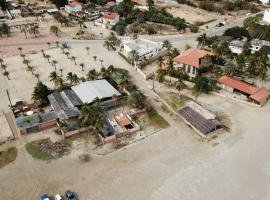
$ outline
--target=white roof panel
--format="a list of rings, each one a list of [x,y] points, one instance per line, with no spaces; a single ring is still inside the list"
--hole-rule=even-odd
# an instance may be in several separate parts
[[[97,96],[100,99],[109,98],[115,95],[118,96],[122,95],[106,80],[104,79],[101,80],[97,80],[84,82],[78,85],[71,87],[71,88],[77,95],[81,100],[84,103],[92,103]]]

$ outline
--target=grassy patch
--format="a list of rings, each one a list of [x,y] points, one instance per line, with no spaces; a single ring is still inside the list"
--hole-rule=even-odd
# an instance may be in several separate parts
[[[157,92],[160,97],[164,100],[175,110],[179,109],[180,107],[184,106],[184,105],[187,101],[192,100],[192,99],[186,96],[182,95],[180,96],[179,94],[172,92]]]
[[[7,165],[15,160],[17,156],[17,149],[14,147],[12,147],[10,148],[5,151],[1,151],[0,154],[0,168],[1,168]]]
[[[50,160],[56,158],[54,157],[53,156],[43,152],[39,149],[32,143],[29,143],[25,145],[25,147],[28,153],[34,158],[42,160]]]
[[[158,128],[165,128],[169,126],[169,123],[157,112],[154,108],[150,108],[150,109],[147,113],[149,118],[150,124],[151,125]]]

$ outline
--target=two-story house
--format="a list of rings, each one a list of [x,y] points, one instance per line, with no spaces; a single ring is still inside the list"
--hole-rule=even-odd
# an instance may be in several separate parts
[[[211,56],[215,55],[214,54],[210,52],[194,48],[191,48],[179,55],[173,59],[174,63],[174,67],[179,67],[183,68],[186,73],[191,77],[189,78],[193,78],[198,74],[199,70],[200,69],[208,67],[212,65],[213,64],[212,61]]]

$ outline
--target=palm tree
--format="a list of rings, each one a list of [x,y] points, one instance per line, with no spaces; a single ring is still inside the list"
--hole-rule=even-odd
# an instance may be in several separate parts
[[[56,89],[59,84],[59,80],[60,78],[56,72],[57,71],[52,71],[54,72],[51,72],[49,76],[51,83],[52,81],[55,86]]]
[[[84,63],[80,63],[80,68],[81,66],[82,71],[84,71],[85,64]]]
[[[23,59],[23,64],[25,64],[28,68],[31,61],[26,59],[24,61]]]
[[[105,62],[101,59],[99,60],[100,62],[102,68],[103,66],[103,62]]]
[[[63,77],[63,69],[61,68],[59,69],[60,73],[60,76]]]
[[[235,74],[237,70],[236,64],[231,60],[228,60],[225,64],[225,73],[227,76],[231,76],[235,75]]]
[[[4,71],[5,72],[6,72],[7,66],[3,64],[2,63],[1,67]]]
[[[161,55],[159,58],[158,56],[157,65],[158,63],[158,68],[161,69],[162,69],[162,68],[164,64],[164,59]]]
[[[155,77],[157,81],[161,83],[165,81],[165,76],[166,74],[164,70],[162,69],[158,69],[156,72],[156,73]]]
[[[166,48],[169,52],[171,50],[172,46],[171,42],[168,40],[164,40],[162,46],[162,48]]]
[[[39,26],[37,25],[35,25],[31,27],[28,31],[30,34],[34,34],[34,35],[37,39],[37,35],[39,34]]]
[[[93,56],[94,61],[96,61],[97,60],[97,56]]]
[[[76,85],[79,84],[80,80],[78,76],[76,75],[78,74],[73,74],[72,79],[73,79],[73,83]]]
[[[65,52],[65,54],[69,60],[69,58],[70,52]]]
[[[24,54],[19,55],[23,58],[23,62],[26,58],[26,55]]]
[[[75,65],[77,65],[76,61],[76,57],[74,56],[71,57],[71,58],[74,62]]]
[[[9,75],[9,73],[10,72],[6,71],[2,74],[5,76],[6,76],[8,80],[10,80]]]
[[[44,58],[45,58],[46,55],[44,49],[41,50],[41,51]]]
[[[180,93],[183,89],[187,88],[186,87],[185,83],[184,83],[182,78],[178,78],[178,79],[175,86],[179,93],[179,95],[181,95]]]
[[[198,46],[201,47],[205,47],[206,46],[208,42],[208,38],[206,34],[205,33],[201,35],[197,38]]]
[[[84,21],[82,20],[78,20],[78,23],[81,29],[82,29],[82,28],[84,25]]]
[[[27,68],[27,70],[29,70],[32,74],[33,76],[34,74],[34,67],[29,65]]]
[[[58,37],[59,35],[60,30],[56,25],[55,27],[54,25],[50,27],[50,32],[54,34]]]
[[[66,80],[70,82],[70,85],[73,85],[73,74],[74,73],[71,72],[67,73]]]
[[[37,78],[38,83],[39,81],[40,83],[39,77],[40,79],[40,75],[37,73],[33,75]]]
[[[128,55],[128,56],[131,61],[131,65],[135,65],[134,64],[136,65],[136,62],[139,58],[139,53],[135,50],[131,50]]]
[[[4,62],[4,61],[1,57],[0,59],[0,65],[2,66]]]
[[[50,50],[51,44],[51,42],[47,42],[47,44]]]
[[[98,74],[96,70],[94,69],[90,70],[87,74],[87,80],[95,80],[97,78]]]
[[[24,33],[26,39],[27,39],[27,35],[28,29],[25,27],[24,26],[21,30],[22,33]]]
[[[52,60],[51,64],[53,65],[51,66],[54,66],[56,72],[56,64],[59,63],[55,60]]]
[[[55,42],[57,49],[59,47],[59,43],[61,42],[57,41]]]
[[[86,47],[85,48],[87,52],[88,57],[89,55],[89,53],[90,47],[88,46]]]
[[[22,54],[22,52],[23,48],[21,47],[16,48],[19,50],[20,54]]]
[[[107,40],[105,40],[103,44],[104,47],[107,47],[108,50],[110,50],[111,44],[111,42]]]
[[[49,55],[45,55],[46,60],[47,58],[48,63],[50,63],[50,60],[51,56]]]

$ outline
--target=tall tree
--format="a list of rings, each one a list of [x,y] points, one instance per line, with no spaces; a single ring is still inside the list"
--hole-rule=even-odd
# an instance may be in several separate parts
[[[32,95],[32,99],[36,102],[38,102],[38,101],[43,103],[47,103],[48,102],[48,98],[47,97],[51,92],[49,88],[44,84],[41,82],[39,80],[34,88]]]

